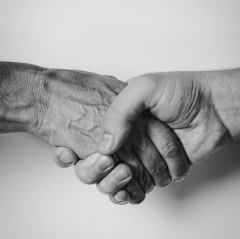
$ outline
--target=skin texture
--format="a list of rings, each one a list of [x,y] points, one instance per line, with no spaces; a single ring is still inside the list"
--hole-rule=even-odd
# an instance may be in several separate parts
[[[55,147],[55,162],[63,167],[75,164],[75,171],[80,180],[88,184],[97,183],[99,190],[110,195],[110,199],[115,203],[124,204],[129,201],[134,204],[142,202],[145,196],[153,187],[153,182],[158,186],[165,186],[172,180],[181,181],[189,168],[189,162],[193,165],[203,161],[220,148],[228,144],[239,142],[239,113],[240,99],[238,90],[240,77],[239,69],[213,72],[176,72],[148,74],[130,79],[127,85],[110,77],[79,71],[48,69],[26,64],[12,63],[0,63],[0,96],[1,100],[0,113],[0,129],[2,133],[11,132],[31,132],[52,143]],[[113,156],[102,156],[97,152],[97,146],[100,153]]]
[[[131,130],[132,124],[128,122],[134,121],[142,111],[148,109],[150,113],[160,120],[166,123],[176,134],[182,143],[192,165],[199,163],[206,159],[214,152],[227,144],[232,142],[232,135],[227,123],[223,123],[222,114],[217,108],[217,103],[213,94],[211,83],[213,77],[217,78],[221,77],[221,73],[211,72],[172,72],[170,73],[155,73],[145,75],[131,79],[128,86],[116,99],[109,109],[106,116],[105,131],[106,132],[114,135],[115,142],[112,148],[104,152],[107,153],[112,153],[119,147]],[[119,132],[118,128],[124,125],[128,126]],[[157,142],[157,138],[154,139],[155,135],[152,135],[153,142]],[[123,103],[122,99],[128,99],[128,102]],[[142,94],[133,94],[138,90]],[[158,136],[160,132],[156,132],[157,128],[154,133]],[[100,143],[99,150],[103,153]],[[129,113],[131,108],[134,112]],[[121,98],[121,103],[118,102]],[[116,114],[116,108],[118,111]]]
[[[36,132],[37,135],[48,141],[55,146],[64,146],[73,150],[77,154],[79,158],[83,159],[97,151],[98,144],[102,136],[103,130],[103,122],[106,111],[117,95],[126,85],[126,84],[111,77],[101,76],[96,74],[79,71],[76,72],[64,70],[49,70],[44,73],[45,79],[44,83],[45,87],[42,94],[51,95],[44,117]],[[161,122],[157,121],[151,116],[147,112],[143,112],[135,123],[134,129],[120,149],[112,155],[116,165],[123,162],[130,166],[133,176],[130,182],[126,182],[126,188],[130,195],[130,202],[133,204],[142,202],[145,198],[145,194],[151,191],[154,185],[153,182],[158,186],[164,186],[170,183],[171,179],[167,166],[157,149],[148,137],[147,132],[152,133],[157,127],[160,131],[165,127]],[[165,129],[162,139],[163,142],[175,137],[171,130]],[[112,194],[117,192],[119,188],[107,189],[99,184],[99,188],[103,193]],[[190,168],[186,159],[179,167],[181,175]],[[84,182],[88,184],[96,183],[96,179],[91,178],[86,180],[81,174],[77,176]],[[174,145],[181,150],[181,145],[176,139]],[[65,79],[71,79],[71,84],[69,84],[69,80]],[[80,85],[79,78],[82,79]],[[117,167],[113,169],[117,172]],[[87,175],[85,170],[83,175]],[[68,94],[64,93],[67,89]],[[130,173],[130,169],[126,169]]]
[[[44,94],[51,96],[48,102],[48,106],[43,119],[36,132],[37,135],[48,141],[55,146],[64,146],[72,149],[77,154],[79,158],[84,159],[89,155],[95,153],[103,131],[103,118],[108,107],[116,96],[118,92],[122,90],[125,84],[117,80],[104,76],[100,76],[96,74],[79,71],[75,72],[63,70],[49,70],[44,72],[45,82]],[[140,160],[131,151],[127,151],[126,148],[131,147],[133,141],[129,140],[120,150],[113,155],[115,163],[125,162],[132,166],[133,176],[131,180],[126,186],[126,188],[132,196],[132,202],[135,203],[141,202],[145,197],[145,192],[151,191],[153,187],[153,183],[149,175],[145,170]],[[91,179],[83,181],[89,185],[92,183]],[[71,84],[68,83],[71,78]],[[79,83],[79,78],[82,79]],[[129,172],[129,169],[124,170]],[[123,151],[125,153],[123,158]]]
[[[115,152],[125,141],[130,132],[134,131],[133,126],[136,119],[142,111],[147,110],[157,119],[167,124],[174,132],[184,147],[186,153],[191,164],[194,165],[206,160],[210,155],[224,146],[239,142],[239,120],[240,96],[239,92],[240,82],[240,69],[231,70],[204,72],[180,72],[158,73],[148,74],[133,78],[128,81],[128,85],[117,97],[108,110],[105,119],[105,133],[112,136],[113,141],[109,143],[104,136],[98,148],[99,152],[103,154],[109,155]],[[168,166],[169,172],[173,171],[177,162],[181,162],[181,151],[174,147],[175,138],[170,139],[168,134],[163,142],[159,136],[165,131],[159,130],[159,126],[154,128],[148,135],[151,140],[162,154]],[[102,179],[107,186],[111,181],[106,177]],[[115,204],[117,200],[112,194],[110,198]],[[106,149],[109,144],[113,148]],[[77,170],[82,171],[81,166]]]
[[[75,167],[78,177],[84,182],[90,184],[95,183],[101,179],[101,177],[97,178],[91,174],[91,170],[87,170],[88,161],[83,160],[97,152],[98,145],[103,133],[104,117],[108,108],[119,93],[126,87],[126,83],[117,80],[113,77],[103,76],[97,74],[81,71],[52,69],[48,69],[26,64],[14,63],[0,63],[1,96],[2,103],[0,111],[0,128],[2,133],[11,132],[30,132],[44,139],[56,147],[60,146],[72,150],[69,152],[75,158],[67,164],[72,165],[78,161]],[[99,182],[99,189],[108,194],[113,194],[117,193],[123,197],[129,199],[130,203],[135,204],[142,202],[145,198],[145,194],[153,189],[154,183],[159,186],[166,186],[171,180],[167,167],[158,150],[148,137],[154,128],[160,128],[164,129],[162,141],[174,138],[173,131],[167,128],[161,122],[157,121],[148,112],[143,112],[135,122],[134,129],[125,142],[113,155],[109,166],[104,168],[95,157],[91,162],[95,165],[93,168],[104,177],[111,169],[113,173],[106,177],[112,180],[115,184],[112,186]],[[179,167],[182,174],[188,170],[189,165],[186,159]],[[77,167],[80,165],[86,169],[84,172],[78,173]],[[176,138],[175,143],[177,148],[182,151],[181,145]],[[128,193],[127,194],[120,190],[123,186]]]

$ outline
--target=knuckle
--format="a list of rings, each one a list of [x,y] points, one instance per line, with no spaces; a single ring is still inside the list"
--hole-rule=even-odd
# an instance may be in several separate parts
[[[143,171],[143,167],[139,160],[133,153],[131,149],[131,144],[128,138],[127,140],[123,146],[123,147],[120,148],[116,154],[116,158],[118,158],[118,162],[119,161],[123,162],[120,164],[125,167],[128,166],[129,166],[128,168],[131,173],[132,174],[137,178],[139,178],[140,173]]]
[[[135,180],[133,179],[125,186],[128,191],[130,192],[134,192],[135,188]]]
[[[167,166],[165,162],[163,161],[158,161],[154,163],[149,170],[150,175],[153,175],[151,176],[156,177],[164,175],[167,171]]]
[[[156,160],[158,161],[154,161],[154,163],[148,169],[149,174],[152,176],[154,182],[157,187],[164,187],[168,185],[171,181],[171,180],[168,169],[166,162],[162,160]]]
[[[154,182],[157,187],[164,187],[168,185],[171,181],[171,179],[169,175],[169,173],[165,164],[164,162],[163,164],[162,162],[163,166],[157,166],[151,169],[150,174],[152,175]]]
[[[145,193],[142,190],[137,184],[136,180],[132,179],[134,180],[132,180],[127,184],[125,188],[126,188],[130,196],[130,204],[139,204],[144,201],[145,197]]]
[[[134,176],[137,178],[139,178],[139,177],[142,173],[143,171],[143,167],[137,159],[133,157],[129,158],[126,158],[125,162],[130,166]]]
[[[138,180],[141,186],[144,190],[147,193],[151,191],[153,189],[154,185],[152,180],[148,173],[144,170],[143,170],[141,174],[139,179]]]
[[[162,153],[165,157],[170,158],[174,158],[180,155],[181,155],[182,151],[181,153],[181,147],[178,146],[177,141],[176,143],[173,139],[173,141],[168,141],[168,143],[162,148],[163,152]]]

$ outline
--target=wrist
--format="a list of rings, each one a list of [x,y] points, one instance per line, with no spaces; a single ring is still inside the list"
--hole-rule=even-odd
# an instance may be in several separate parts
[[[208,158],[212,154],[226,145],[230,144],[231,138],[229,131],[219,115],[218,109],[216,106],[216,100],[214,99],[215,89],[216,89],[213,83],[213,72],[199,71],[200,72],[194,71],[190,72],[181,72],[176,79],[179,80],[179,84],[174,88],[180,91],[180,98],[176,98],[178,105],[177,109],[181,109],[181,117],[175,131],[180,139],[192,164],[196,164]]]
[[[224,126],[226,127],[231,143],[235,144],[240,142],[240,69],[233,69],[229,70],[226,70],[210,72],[209,71],[208,80],[211,90],[211,97],[216,111]]]

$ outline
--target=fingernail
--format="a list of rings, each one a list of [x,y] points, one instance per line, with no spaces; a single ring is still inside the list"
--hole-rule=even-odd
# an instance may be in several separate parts
[[[125,201],[121,198],[121,196],[117,194],[115,196],[114,194],[114,199],[119,202]]]
[[[73,159],[72,158],[68,153],[64,152],[60,154],[60,158],[61,162],[63,162],[65,164],[69,164],[73,163]]]
[[[186,179],[186,175],[184,175],[184,176],[178,179],[174,180],[176,183],[179,183],[185,180]]]
[[[111,149],[114,143],[113,135],[109,134],[104,134],[101,141],[100,142],[99,147],[98,145],[98,149],[102,152],[106,151]]]
[[[118,192],[113,196],[116,201],[121,202],[128,202],[129,201],[129,197],[128,194],[124,193],[120,191]]]
[[[129,178],[130,178],[130,176],[128,172],[128,170],[127,172],[124,168],[120,167],[113,175],[113,180],[117,183],[119,183]]]
[[[105,171],[113,166],[113,162],[111,158],[107,156],[100,156],[95,163],[95,167],[101,172]]]

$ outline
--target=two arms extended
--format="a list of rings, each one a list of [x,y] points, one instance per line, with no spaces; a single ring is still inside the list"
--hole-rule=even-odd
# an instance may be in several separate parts
[[[123,205],[127,200],[134,204],[139,203],[145,198],[145,193],[150,192],[154,186],[165,186],[173,180],[181,180],[187,172],[191,164],[199,163],[221,147],[231,143],[238,143],[240,134],[239,119],[239,111],[240,95],[239,90],[240,70],[231,70],[211,72],[178,72],[149,74],[131,79],[127,84],[112,77],[81,71],[48,69],[26,64],[3,62],[0,66],[0,127],[1,133],[16,132],[30,132],[41,137],[55,146],[55,160],[62,166],[67,166],[75,164],[75,169],[79,178],[86,183],[97,183],[100,190],[110,195],[111,200]],[[101,153],[110,156],[101,156],[97,151]],[[70,158],[66,159],[67,153]]]

